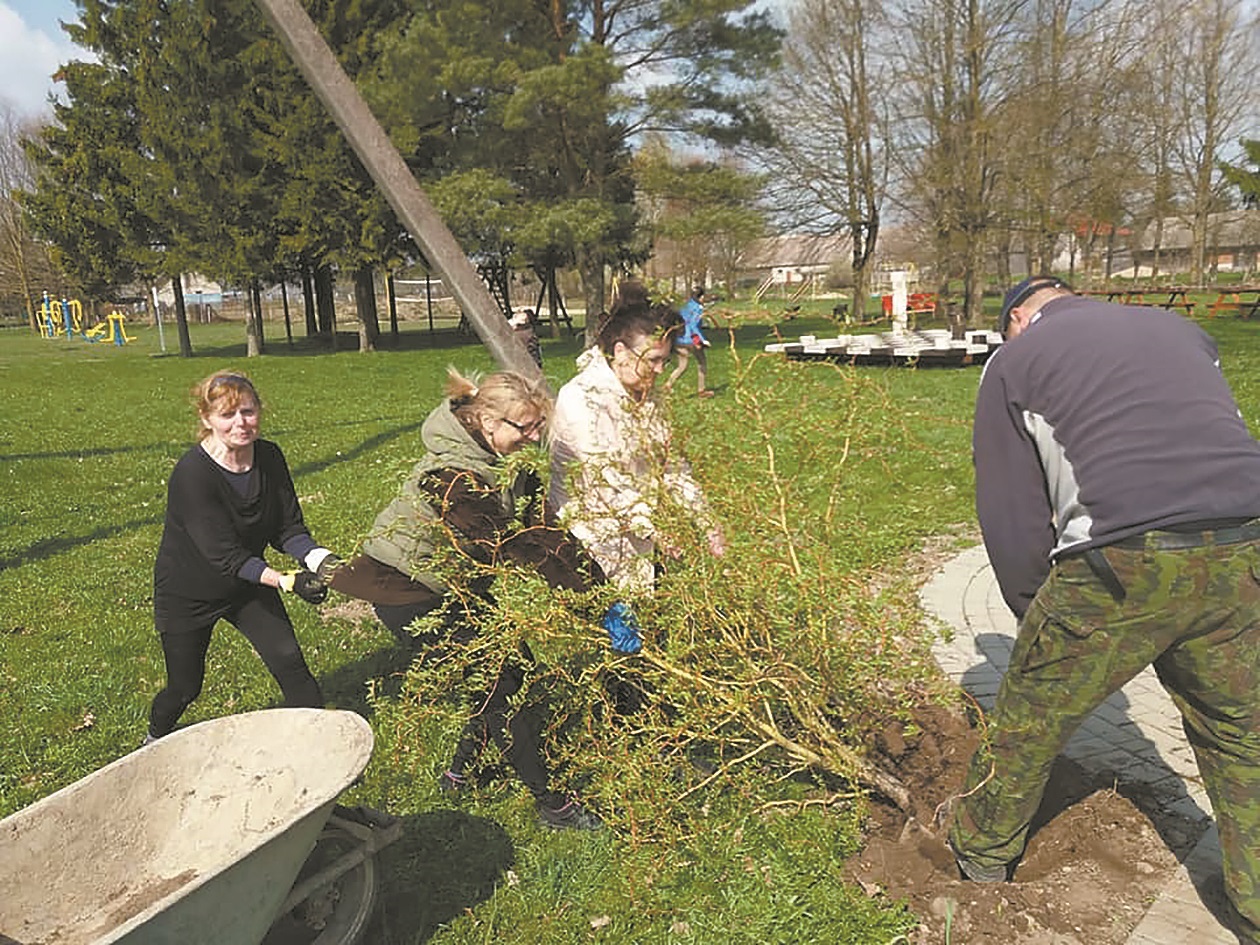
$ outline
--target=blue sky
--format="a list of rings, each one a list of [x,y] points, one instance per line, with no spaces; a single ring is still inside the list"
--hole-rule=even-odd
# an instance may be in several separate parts
[[[78,8],[72,0],[0,0],[0,101],[19,115],[34,117],[47,111],[47,95],[56,88],[51,76],[62,63],[81,56],[58,25],[59,20],[77,20]]]

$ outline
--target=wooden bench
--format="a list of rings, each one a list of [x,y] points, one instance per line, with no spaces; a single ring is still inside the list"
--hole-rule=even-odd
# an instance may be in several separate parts
[[[1183,312],[1187,316],[1193,316],[1195,311],[1195,303],[1188,298],[1188,290],[1181,288],[1169,288],[1165,289],[1153,290],[1151,294],[1166,295],[1166,299],[1162,301],[1157,301],[1149,304],[1170,310]]]
[[[937,306],[937,293],[925,292],[917,292],[908,294],[906,313],[916,315],[923,314],[935,314]]]
[[[1090,296],[1105,297],[1108,302],[1125,305],[1141,307],[1155,307],[1182,312],[1191,317],[1195,311],[1195,303],[1189,300],[1186,289],[1171,287],[1152,289],[1111,289],[1083,291],[1079,294]],[[1148,300],[1148,296],[1155,297]]]
[[[1235,314],[1242,318],[1247,319],[1260,315],[1260,287],[1238,287],[1237,289],[1219,292],[1215,301],[1209,306],[1208,313],[1210,317],[1215,317],[1220,314],[1225,313]]]

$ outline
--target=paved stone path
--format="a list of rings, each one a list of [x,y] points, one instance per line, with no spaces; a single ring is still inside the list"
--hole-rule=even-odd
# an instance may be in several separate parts
[[[1129,945],[1237,945],[1238,940],[1218,919],[1223,899],[1219,842],[1193,754],[1182,732],[1179,713],[1151,670],[1147,669],[1097,709],[1070,740],[1065,754],[1091,772],[1109,772],[1120,782],[1147,785],[1167,810],[1196,823],[1199,840],[1130,938]],[[1017,623],[1002,599],[982,545],[976,546],[952,558],[922,589],[920,597],[925,609],[952,628],[952,638],[933,647],[938,664],[985,708],[991,709],[1014,642]]]

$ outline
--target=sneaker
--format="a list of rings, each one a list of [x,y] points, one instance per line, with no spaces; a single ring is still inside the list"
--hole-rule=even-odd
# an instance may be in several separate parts
[[[701,398],[711,398],[715,396],[716,392],[711,389],[706,389],[697,393],[697,396]]]
[[[538,801],[536,805],[540,818],[544,825],[554,829],[597,830],[602,828],[603,822],[596,814],[583,808],[575,799],[570,799],[558,808],[548,806],[544,801]]]
[[[446,770],[440,775],[438,783],[439,789],[442,793],[450,795],[458,795],[468,792],[471,788],[471,784],[465,776]]]
[[[979,883],[999,883],[1008,881],[1009,864],[1001,864],[993,866],[981,866],[963,857],[950,841],[949,847],[954,856],[958,868],[963,879]]]
[[[151,732],[147,732],[139,747],[144,747],[149,745],[158,740],[158,736],[153,735]]]

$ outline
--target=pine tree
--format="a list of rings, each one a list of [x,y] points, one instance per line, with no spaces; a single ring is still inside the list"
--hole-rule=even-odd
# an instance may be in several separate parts
[[[62,247],[66,257],[103,287],[139,275],[173,277],[192,269],[245,288],[293,273],[317,271],[334,262],[354,271],[397,255],[405,236],[323,108],[307,87],[250,0],[80,0],[81,22],[68,27],[73,40],[99,57],[97,63],[73,63],[65,67],[68,101],[32,153],[40,165],[40,186],[32,205],[47,219],[43,232]],[[349,62],[361,61],[401,5],[395,0],[325,3],[319,11],[330,31],[344,35]],[[261,351],[261,325],[246,331],[251,355]]]
[[[458,167],[485,167],[514,185],[530,217],[518,236],[517,247],[540,261],[570,257],[582,274],[590,326],[603,304],[605,265],[626,263],[642,251],[635,238],[634,182],[630,146],[637,134],[652,129],[727,143],[761,135],[765,129],[742,96],[743,83],[760,74],[774,59],[780,35],[749,0],[572,0],[549,3],[434,0],[420,5],[407,28],[382,47],[382,60],[365,86],[368,98],[421,178],[440,177]]]

